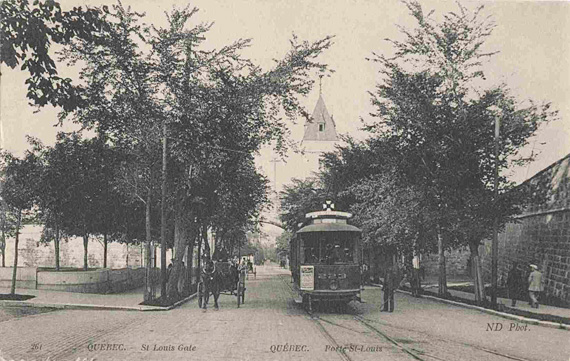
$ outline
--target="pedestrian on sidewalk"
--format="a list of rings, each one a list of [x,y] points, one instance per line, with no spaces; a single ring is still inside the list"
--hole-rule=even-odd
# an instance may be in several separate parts
[[[412,288],[412,295],[415,297],[420,297],[421,286],[420,273],[420,259],[417,255],[413,257],[412,262],[412,280],[411,284]]]
[[[507,286],[509,298],[511,299],[511,306],[516,308],[516,302],[521,293],[523,281],[523,276],[521,271],[519,268],[518,263],[514,262],[512,267],[508,274],[507,281]]]
[[[175,260],[171,260],[171,261],[167,268],[167,274],[166,279],[169,280],[172,270],[173,266],[173,261]]]
[[[383,291],[383,305],[380,312],[393,312],[395,306],[394,299],[394,292],[398,287],[400,282],[398,276],[396,272],[397,266],[392,266],[387,269],[384,279]]]
[[[367,264],[365,263],[362,264],[361,281],[361,285],[363,286],[369,283],[370,279],[369,272],[369,268]]]
[[[538,297],[540,292],[542,292],[542,273],[538,270],[538,266],[531,264],[530,266],[532,270],[531,274],[530,274],[528,279],[529,285],[528,289],[531,302],[531,307],[539,309]]]

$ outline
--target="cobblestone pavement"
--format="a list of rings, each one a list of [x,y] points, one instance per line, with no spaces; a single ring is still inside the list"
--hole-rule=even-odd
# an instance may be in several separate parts
[[[310,316],[294,303],[287,271],[274,267],[259,267],[257,278],[247,280],[246,303],[238,309],[235,296],[223,295],[220,299],[221,310],[202,312],[194,301],[172,311],[162,312],[64,310],[0,321],[0,360],[51,360],[265,360],[413,360],[412,354],[419,360],[509,360],[500,354],[524,360],[569,360],[568,331],[529,325],[525,331],[509,331],[511,321],[475,311],[399,294],[396,295],[396,309],[394,313],[379,313],[377,301],[382,294],[377,287],[363,291],[364,304],[353,304],[341,313],[320,309]],[[502,323],[502,331],[486,331],[488,323]],[[344,353],[335,351],[337,346],[346,346]]]

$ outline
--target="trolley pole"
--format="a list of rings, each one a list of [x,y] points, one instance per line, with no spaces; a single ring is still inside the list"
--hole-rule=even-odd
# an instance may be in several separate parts
[[[494,155],[495,159],[494,180],[494,197],[493,201],[495,214],[494,218],[493,229],[492,252],[492,286],[491,301],[492,305],[497,305],[497,290],[498,268],[498,216],[497,212],[498,200],[498,179],[499,175],[498,168],[499,144],[500,121],[497,117],[495,120],[495,136]]]

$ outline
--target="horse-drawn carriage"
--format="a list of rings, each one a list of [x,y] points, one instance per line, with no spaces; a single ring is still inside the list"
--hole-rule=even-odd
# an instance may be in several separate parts
[[[206,309],[210,294],[214,295],[214,307],[218,309],[218,299],[220,294],[236,295],[238,307],[245,302],[245,290],[246,268],[229,262],[220,262],[208,261],[201,272],[201,279],[198,285],[198,304],[200,308]]]

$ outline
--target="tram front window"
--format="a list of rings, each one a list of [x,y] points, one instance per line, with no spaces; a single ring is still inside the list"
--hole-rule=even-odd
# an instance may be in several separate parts
[[[326,264],[330,265],[335,264],[339,264],[354,263],[354,251],[355,243],[349,238],[329,238],[325,237],[321,238],[304,239],[304,242],[302,255],[304,264]]]
[[[323,240],[322,248],[324,251],[321,259],[321,263],[328,264],[349,263],[353,263],[353,254],[352,249],[353,245],[349,241],[345,240],[329,240],[327,241]]]
[[[305,247],[304,251],[305,251],[304,255],[304,259],[305,263],[318,263],[318,254],[315,249],[314,247]]]

